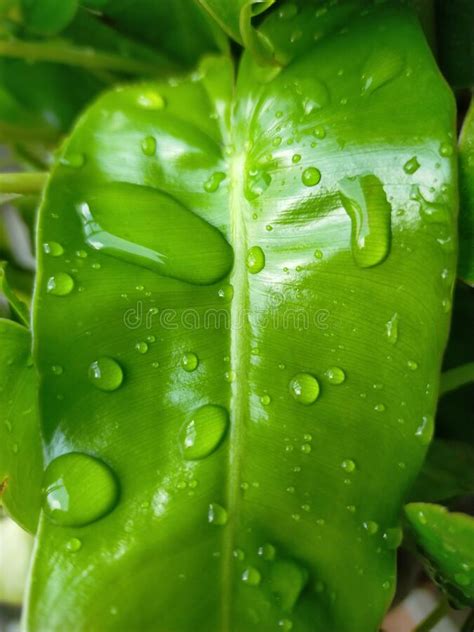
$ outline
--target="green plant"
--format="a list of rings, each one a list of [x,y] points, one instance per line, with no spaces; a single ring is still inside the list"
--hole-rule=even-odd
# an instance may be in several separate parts
[[[37,538],[25,609],[26,630],[202,632],[298,631],[359,632],[377,631],[396,588],[396,555],[405,514],[407,539],[418,546],[431,573],[455,604],[472,607],[472,518],[448,513],[438,505],[472,492],[472,445],[443,435],[431,444],[438,394],[454,402],[473,380],[472,358],[460,357],[453,332],[449,353],[454,359],[439,383],[456,276],[458,196],[455,99],[438,68],[411,3],[350,0],[343,2],[258,2],[202,0],[202,6],[181,0],[169,14],[152,2],[26,2],[9,4],[0,51],[19,58],[0,79],[6,102],[0,120],[27,173],[1,176],[0,187],[7,195],[41,195],[35,234],[37,267],[30,321],[25,291],[20,297],[15,266],[2,267],[3,293],[11,306],[10,317],[0,320],[0,383],[6,414],[0,445],[0,472],[5,510]],[[461,144],[462,227],[473,223],[473,114],[467,116]],[[24,71],[47,86],[40,103],[34,93],[19,94],[25,50],[41,61]],[[472,238],[467,227],[461,235],[460,277],[472,283]],[[77,82],[65,65],[74,65],[89,88],[77,101],[67,82]],[[434,32],[433,12],[420,2],[425,32]],[[178,40],[154,38],[152,16],[164,35],[180,27]],[[245,47],[232,55],[224,31]],[[48,120],[49,105],[69,115]],[[446,527],[451,551],[440,541]],[[18,218],[29,216],[16,199]]]

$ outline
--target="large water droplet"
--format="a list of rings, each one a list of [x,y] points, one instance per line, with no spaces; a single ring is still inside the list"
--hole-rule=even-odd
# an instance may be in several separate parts
[[[197,355],[192,352],[188,352],[183,355],[181,359],[181,365],[186,372],[192,372],[196,370],[199,364],[199,360]]]
[[[53,241],[49,241],[51,242],[45,242],[43,245],[43,251],[47,254],[53,257],[57,257],[62,255],[64,253],[64,249],[60,243]]]
[[[184,458],[188,460],[198,460],[204,458],[212,453],[218,448],[226,433],[228,425],[228,414],[226,410],[220,406],[210,405],[205,405],[195,411],[190,419],[186,422],[181,431],[180,436],[181,446]]]
[[[252,274],[256,274],[262,270],[265,266],[265,256],[264,252],[260,246],[254,246],[248,249],[247,256],[247,268]]]
[[[250,586],[256,586],[260,584],[261,580],[261,574],[256,568],[252,567],[247,567],[243,572],[241,578],[244,583]]]
[[[269,543],[264,544],[258,548],[257,552],[260,557],[266,561],[272,561],[275,559],[276,555],[276,547]]]
[[[58,457],[51,462],[46,469],[43,481],[43,506],[45,512],[51,520],[62,526],[82,526],[95,521],[109,513],[115,505],[118,499],[118,483],[111,469],[101,461],[91,456],[81,453],[73,452]]]
[[[320,391],[319,383],[315,377],[307,373],[299,373],[293,377],[289,384],[289,391],[296,401],[304,405],[309,405],[315,402],[319,395]]]
[[[125,183],[116,183],[96,188],[87,196],[87,201],[76,205],[82,223],[84,235],[88,245],[109,255],[152,270],[164,275],[195,284],[211,284],[225,276],[233,265],[233,253],[231,247],[220,232],[213,226],[168,195],[151,188]]]
[[[315,167],[307,167],[303,172],[301,177],[302,181],[305,186],[310,187],[317,185],[321,179],[321,174],[319,170]]]
[[[56,296],[63,297],[69,295],[72,291],[74,287],[74,281],[70,275],[66,273],[62,272],[58,272],[51,276],[48,280],[46,289],[47,293]]]
[[[370,267],[378,264],[383,261],[388,254],[390,245],[391,208],[388,202],[381,182],[375,175],[366,175],[355,178],[345,178],[340,183],[340,193],[343,206],[350,218],[352,223],[351,238],[351,246],[354,259],[359,267]]]
[[[217,191],[221,183],[226,177],[225,173],[217,171],[211,174],[204,184],[204,190],[209,193]]]
[[[362,77],[362,93],[371,94],[378,89],[391,81],[400,74],[404,66],[404,60],[397,51],[382,48],[373,53],[369,58],[364,66]]]
[[[420,165],[416,157],[416,156],[411,158],[404,164],[403,168],[406,173],[410,175],[414,174],[418,169],[419,169]]]
[[[331,367],[325,372],[325,376],[326,376],[330,384],[336,385],[340,385],[344,382],[346,378],[345,373],[340,367]]]
[[[217,503],[210,503],[208,509],[208,523],[217,526],[223,526],[227,524],[228,518],[228,512],[224,507]]]
[[[105,391],[115,391],[121,386],[123,379],[123,370],[117,361],[108,357],[102,357],[90,364],[88,375],[90,380],[98,389]]]
[[[403,533],[402,528],[397,527],[387,529],[383,535],[383,539],[388,549],[392,550],[397,549],[400,545],[402,541],[403,537]]]

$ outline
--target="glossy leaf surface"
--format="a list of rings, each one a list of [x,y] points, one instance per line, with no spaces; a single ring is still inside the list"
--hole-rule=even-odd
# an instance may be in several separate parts
[[[46,509],[52,492],[66,521],[42,514],[27,615],[28,630],[140,630],[244,632],[280,629],[375,632],[393,595],[400,505],[420,466],[431,437],[441,355],[446,340],[455,261],[454,224],[456,201],[453,148],[454,112],[452,97],[439,74],[416,21],[405,11],[380,8],[353,18],[344,34],[327,35],[316,44],[306,35],[287,68],[262,70],[247,53],[242,60],[235,89],[229,60],[208,59],[193,79],[125,88],[106,93],[79,121],[52,175],[39,216],[39,269],[34,307],[35,359],[40,375],[40,407],[48,467]],[[63,499],[78,497],[82,478],[92,481],[87,525]],[[299,29],[315,31],[319,22],[301,10]]]
[[[474,518],[465,514],[448,512],[446,508],[437,505],[425,503],[413,503],[406,506],[405,512],[412,534],[429,573],[457,607],[474,606],[474,550],[472,544],[474,540]]]
[[[30,333],[25,328],[10,320],[0,319],[0,390],[2,398],[2,406],[0,424],[0,490],[1,502],[15,521],[31,532],[35,531],[39,513],[41,497],[40,490],[42,467],[42,453],[37,410],[37,379],[31,359],[31,342]]]
[[[460,245],[459,264],[458,268],[460,277],[471,285],[474,285],[474,100],[472,100],[470,108],[466,116],[460,138],[460,219],[459,223]]]

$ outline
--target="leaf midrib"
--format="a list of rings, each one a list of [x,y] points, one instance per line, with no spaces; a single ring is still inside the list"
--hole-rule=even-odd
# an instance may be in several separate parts
[[[243,176],[245,165],[245,153],[234,153],[230,160],[230,191],[229,204],[230,226],[230,241],[234,251],[234,266],[229,279],[233,289],[230,318],[230,368],[235,374],[235,378],[231,383],[231,394],[229,410],[230,418],[230,426],[227,487],[227,509],[229,517],[228,525],[224,534],[222,564],[223,593],[222,598],[222,632],[230,632],[232,623],[232,560],[240,494],[240,471],[244,428],[248,407],[248,386],[245,369],[248,365],[249,355],[249,346],[247,341],[247,321],[245,312],[248,304],[248,279],[246,267],[247,235],[243,209],[245,202],[242,194],[243,188]]]

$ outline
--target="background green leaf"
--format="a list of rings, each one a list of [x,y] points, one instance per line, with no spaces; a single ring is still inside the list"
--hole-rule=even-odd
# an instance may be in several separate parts
[[[405,514],[413,537],[425,564],[425,568],[433,579],[447,595],[456,607],[474,606],[474,550],[472,544],[474,537],[474,518],[465,514],[448,512],[446,508],[437,505],[425,503],[411,503],[405,507]]]
[[[2,411],[0,427],[0,498],[9,515],[24,528],[31,532],[35,532],[41,501],[42,451],[39,430],[37,402],[37,378],[31,360],[31,342],[30,333],[25,328],[10,320],[0,319],[0,390],[2,394]]]

